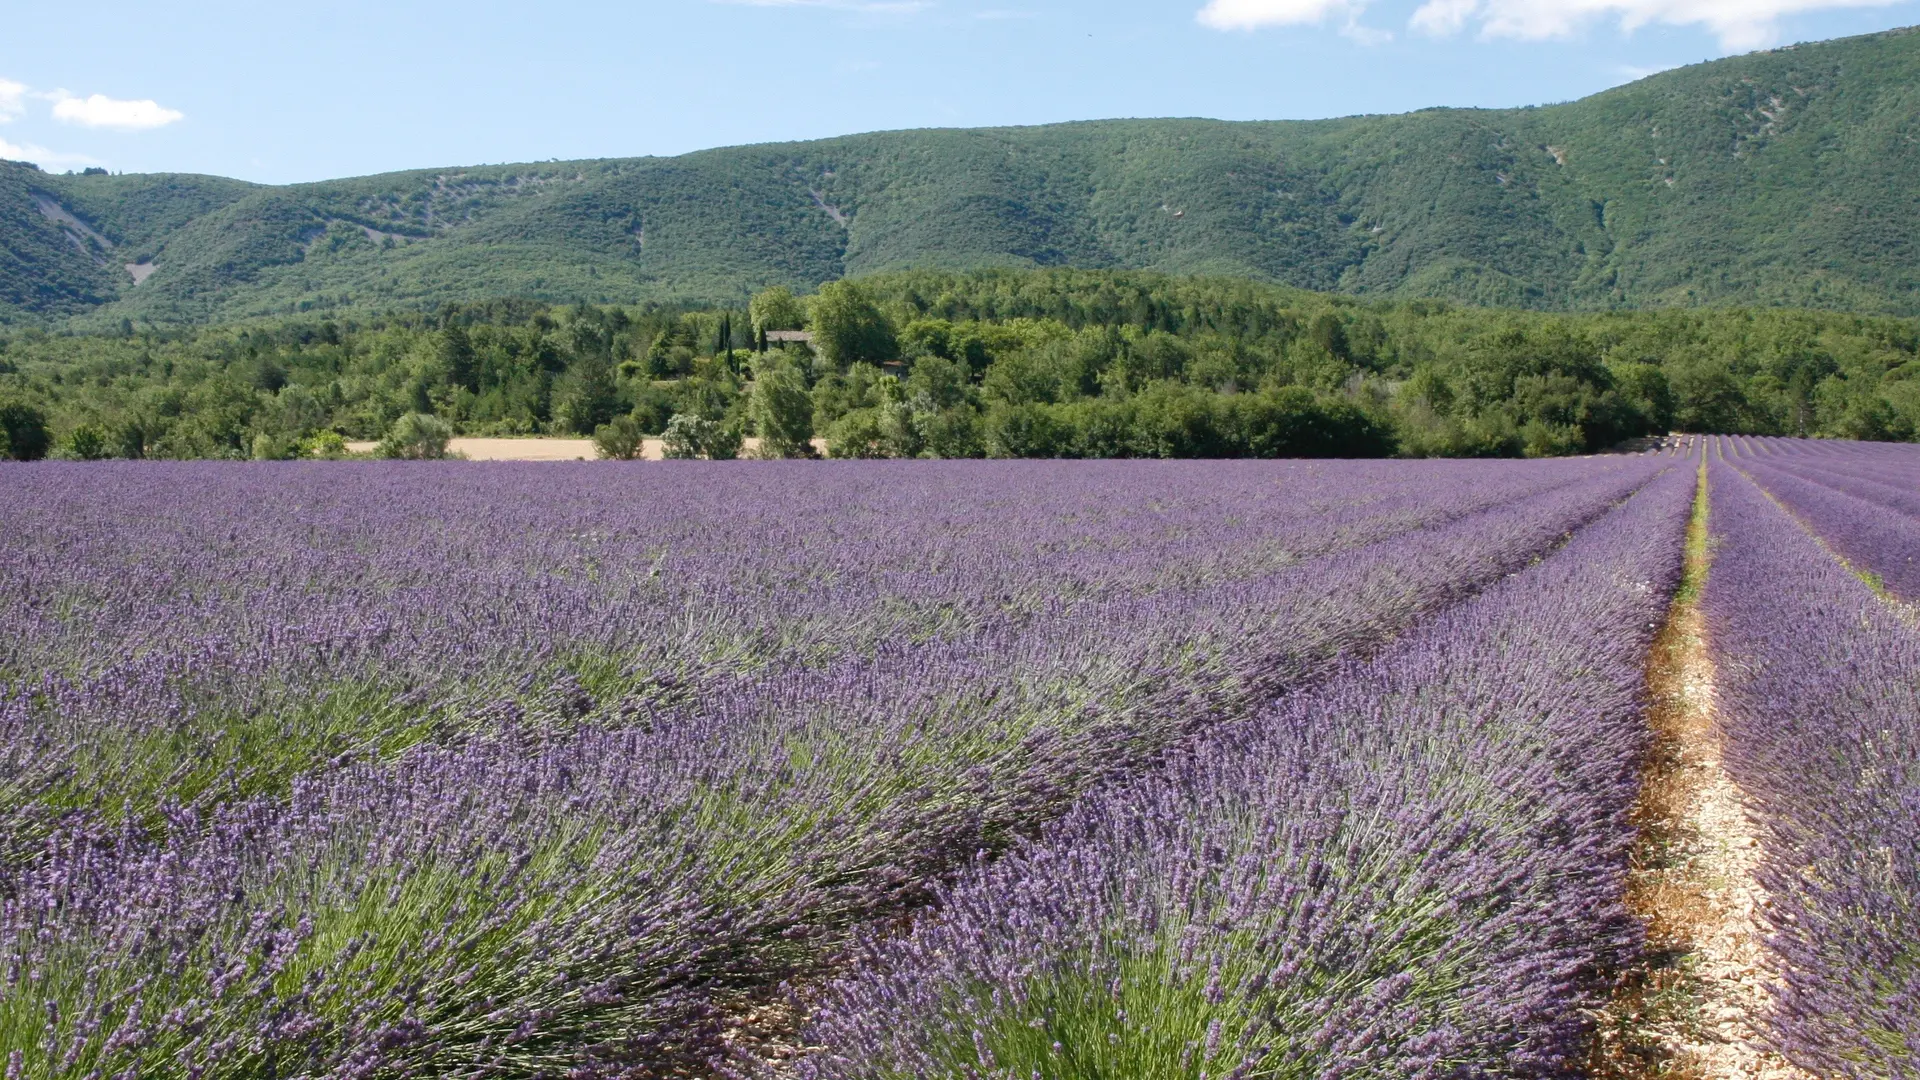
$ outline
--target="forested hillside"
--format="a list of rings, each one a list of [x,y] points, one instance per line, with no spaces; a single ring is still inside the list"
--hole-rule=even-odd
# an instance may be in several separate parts
[[[1107,121],[1020,129],[911,131],[709,151],[678,157],[427,170],[280,188],[190,176],[61,176],[0,164],[0,317],[170,324],[349,309],[417,309],[509,296],[565,303],[736,303],[769,285],[808,290],[830,280],[891,270],[1071,266],[1234,276],[1316,290],[1545,309],[1731,304],[1784,305],[1916,314],[1920,297],[1920,35],[1901,31],[1733,58],[1669,72],[1571,104],[1516,110],[1446,110],[1315,122]]]
[[[1778,309],[1712,309],[1553,314],[1461,308],[1434,300],[1370,301],[1233,280],[1103,271],[908,271],[828,285],[807,299],[771,289],[744,307],[701,309],[495,302],[368,319],[310,315],[239,325],[72,336],[27,329],[0,338],[0,457],[278,457],[339,455],[347,441],[407,432],[596,435],[612,457],[631,452],[640,435],[668,433],[688,455],[731,457],[751,435],[772,455],[808,455],[816,435],[838,456],[1216,457],[1569,454],[1671,430],[1911,439],[1920,431],[1920,320]],[[763,351],[766,331],[809,327],[813,345]]]

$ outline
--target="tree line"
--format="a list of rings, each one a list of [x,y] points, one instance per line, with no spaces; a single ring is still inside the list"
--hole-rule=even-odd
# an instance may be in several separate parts
[[[912,457],[1544,456],[1595,451],[1641,435],[1685,431],[1912,441],[1920,431],[1920,321],[1781,309],[1703,309],[1554,314],[1467,308],[1434,301],[1371,302],[1235,280],[1059,270],[894,274],[828,284],[809,297],[772,289],[735,308],[493,302],[372,316],[279,319],[226,327],[135,327],[93,336],[18,330],[0,340],[0,452],[16,458],[279,458],[340,455],[347,440],[379,441],[395,456],[429,456],[452,435],[592,435],[608,457],[632,456],[646,437],[662,437],[673,456],[732,457],[753,437],[767,456],[814,455]],[[808,330],[812,344],[769,348],[769,333]]]

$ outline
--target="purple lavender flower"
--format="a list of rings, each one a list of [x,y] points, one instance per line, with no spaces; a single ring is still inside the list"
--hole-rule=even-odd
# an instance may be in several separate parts
[[[1643,656],[1678,577],[1683,526],[1696,483],[1684,465],[1575,536],[1560,553],[1414,630],[1372,661],[1350,661],[1324,683],[1190,742],[1161,770],[1093,796],[1004,859],[975,868],[940,894],[940,910],[903,937],[875,932],[818,1009],[807,1039],[824,1047],[800,1066],[807,1077],[963,1076],[988,1059],[1006,1075],[1081,1076],[1567,1076],[1589,1036],[1583,1017],[1607,992],[1599,974],[1633,955],[1640,933],[1621,903],[1644,734],[1641,710]]]
[[[1767,1031],[1776,1050],[1817,1075],[1883,1080],[1920,1076],[1920,640],[1911,608],[1876,593],[1838,562],[1821,538],[1861,564],[1901,582],[1898,546],[1874,546],[1905,527],[1898,518],[1865,513],[1866,500],[1838,495],[1855,469],[1894,480],[1890,466],[1903,465],[1909,491],[1920,457],[1913,449],[1730,440],[1712,470],[1712,521],[1716,552],[1704,604],[1719,664],[1719,691],[1729,770],[1753,805],[1763,828],[1762,880],[1774,902],[1764,913],[1773,932],[1767,946],[1782,980]]]
[[[1034,464],[413,469],[397,467],[150,465],[8,469],[0,503],[15,529],[0,540],[0,822],[7,824],[0,898],[0,1033],[21,1041],[28,1076],[606,1072],[703,1062],[735,1000],[819,967],[860,929],[926,903],[957,870],[1016,844],[1101,785],[1192,765],[1190,747],[1287,720],[1264,705],[1351,666],[1422,618],[1500,583],[1644,485],[1666,462],[1619,458],[1546,463]],[[1388,948],[1402,925],[1379,917],[1350,924],[1309,891],[1278,929],[1241,917],[1268,897],[1258,858],[1221,843],[1187,873],[1226,888],[1222,924],[1311,948]],[[1334,810],[1261,833],[1322,883],[1354,869],[1321,849],[1371,835],[1403,793],[1345,769],[1373,819]],[[1365,1007],[1325,991],[1311,1030],[1345,1060],[1367,1061],[1383,1042],[1340,1024],[1406,1014],[1423,988],[1386,977],[1366,985]],[[1143,984],[1135,968],[1090,958],[1065,992],[1110,1004],[1106,1046],[1160,1045],[1170,1028],[1124,1001]],[[1148,947],[1174,924],[1160,915],[1135,928],[1145,962],[1193,965],[1201,1006],[1232,1001],[1239,978],[1213,931]],[[1510,845],[1561,844],[1605,831],[1578,814],[1507,834],[1493,817],[1405,822],[1442,852],[1471,851],[1485,832]],[[1228,1074],[1270,1054],[1268,1027],[1229,1024],[1165,1044]],[[1487,887],[1440,903],[1437,927],[1503,908],[1526,884],[1494,873]],[[1618,756],[1588,766],[1548,746],[1524,770],[1605,785]],[[1526,1007],[1546,1016],[1572,961],[1550,949]],[[1260,977],[1284,986],[1319,977],[1290,952],[1262,958]]]

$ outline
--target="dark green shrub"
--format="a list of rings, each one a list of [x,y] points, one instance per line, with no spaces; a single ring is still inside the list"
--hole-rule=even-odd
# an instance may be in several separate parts
[[[0,401],[0,455],[22,461],[37,460],[46,456],[52,442],[44,415],[39,409],[20,401]]]
[[[598,455],[601,459],[629,461],[639,456],[644,444],[644,436],[639,424],[630,416],[619,416],[595,429],[593,437]]]
[[[115,456],[113,440],[107,429],[97,423],[84,423],[73,429],[69,434],[62,448],[66,457],[75,460],[91,461],[108,459]]]
[[[1073,450],[1074,428],[1054,407],[1035,403],[1021,404],[996,404],[987,413],[984,420],[984,443],[987,456],[1003,458],[1055,458],[1069,456]]]
[[[826,429],[827,452],[830,457],[838,459],[881,458],[890,456],[880,410],[876,407],[851,410],[843,414]]]
[[[377,455],[384,458],[414,460],[445,459],[448,455],[448,445],[453,435],[453,429],[447,422],[431,415],[418,413],[409,413],[400,417],[377,449]]]

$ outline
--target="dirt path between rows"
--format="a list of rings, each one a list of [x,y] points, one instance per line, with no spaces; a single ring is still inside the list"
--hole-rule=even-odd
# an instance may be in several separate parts
[[[1715,673],[1699,604],[1710,561],[1703,468],[1699,500],[1688,531],[1685,577],[1649,661],[1650,723],[1655,737],[1634,819],[1641,834],[1634,853],[1627,904],[1648,926],[1645,962],[1626,974],[1602,1022],[1590,1071],[1595,1080],[1645,1080],[1656,1076],[1699,1080],[1810,1080],[1807,1074],[1756,1047],[1760,1024],[1771,1006],[1772,974],[1765,965],[1763,913],[1771,901],[1753,876],[1761,856],[1758,834],[1740,791],[1722,766],[1722,736],[1715,721]]]

